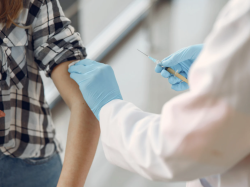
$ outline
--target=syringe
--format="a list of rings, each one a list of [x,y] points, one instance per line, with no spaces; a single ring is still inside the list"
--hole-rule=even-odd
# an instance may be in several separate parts
[[[166,70],[170,73],[172,74],[181,80],[187,83],[188,85],[188,80],[183,76],[181,75],[177,72],[176,72],[172,69],[168,67],[164,67],[165,69]],[[153,58],[153,57],[150,56],[144,53],[138,49],[137,50],[146,56],[152,61],[157,64],[159,64],[162,62],[158,60]]]

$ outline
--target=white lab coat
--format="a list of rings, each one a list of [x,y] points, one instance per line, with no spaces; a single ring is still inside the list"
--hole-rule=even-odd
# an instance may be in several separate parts
[[[199,178],[204,178],[214,187],[250,187],[250,61],[250,0],[231,0],[221,12],[211,33],[206,40],[204,49],[192,67],[189,75],[190,91],[180,95],[167,102],[163,108],[161,115],[144,112],[131,103],[120,100],[114,100],[104,106],[100,113],[101,138],[106,158],[114,164],[153,180],[170,181],[193,181],[186,185],[192,187],[202,187]],[[213,184],[213,177],[218,184]]]

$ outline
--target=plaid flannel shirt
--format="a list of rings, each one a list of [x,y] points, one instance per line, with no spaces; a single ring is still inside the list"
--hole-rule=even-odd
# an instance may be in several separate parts
[[[44,70],[48,76],[49,76],[54,67],[63,62],[74,60],[80,60],[86,57],[85,49],[82,44],[79,34],[75,32],[73,27],[70,25],[70,21],[64,14],[58,0],[23,0],[24,7],[19,17],[15,22],[20,25],[25,26],[32,26],[28,29],[24,29],[13,25],[8,29],[0,23],[0,110],[4,111],[6,115],[4,118],[0,118],[0,150],[6,155],[19,158],[44,157],[52,155],[58,144],[55,138],[55,130],[51,118],[49,107],[45,100],[43,83],[40,75],[39,70]]]

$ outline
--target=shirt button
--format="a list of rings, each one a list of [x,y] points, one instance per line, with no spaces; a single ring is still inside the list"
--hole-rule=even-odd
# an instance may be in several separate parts
[[[3,41],[6,45],[9,41],[9,39],[8,38],[4,38]]]

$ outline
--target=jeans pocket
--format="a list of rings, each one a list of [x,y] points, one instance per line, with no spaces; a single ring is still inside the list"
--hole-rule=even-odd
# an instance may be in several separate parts
[[[31,158],[23,159],[24,162],[29,165],[39,165],[44,164],[48,162],[54,158],[60,155],[56,152],[55,153],[48,157],[42,158]]]

